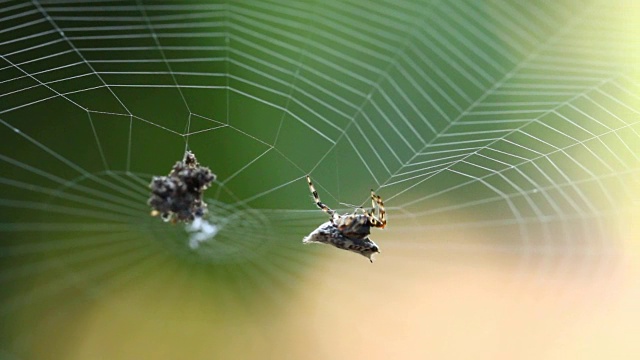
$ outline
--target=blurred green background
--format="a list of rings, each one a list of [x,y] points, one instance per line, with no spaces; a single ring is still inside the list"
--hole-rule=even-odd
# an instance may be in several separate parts
[[[634,1],[488,2],[461,1],[197,2],[61,1],[0,2],[0,288],[0,358],[20,359],[155,358],[272,358],[276,359],[405,358],[603,358],[636,358],[640,350],[630,334],[638,331],[638,224],[640,152],[639,6]],[[189,149],[218,176],[205,195],[210,209],[207,219],[221,231],[193,250],[186,229],[150,216],[148,183],[153,175],[166,175]],[[328,218],[314,206],[304,178],[310,173],[324,202],[343,213],[368,204],[371,187],[386,201],[390,226],[371,235],[382,251],[373,265],[359,256],[323,246],[303,246],[301,239]]]

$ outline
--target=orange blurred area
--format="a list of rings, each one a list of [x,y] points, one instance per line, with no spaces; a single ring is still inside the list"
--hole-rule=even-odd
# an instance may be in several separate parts
[[[573,256],[530,255],[526,258],[511,255],[441,248],[432,250],[394,248],[389,241],[373,265],[359,256],[325,247],[325,259],[309,268],[299,287],[278,306],[245,305],[235,294],[201,286],[206,279],[183,272],[168,269],[144,280],[100,297],[91,306],[68,311],[68,329],[40,328],[32,332],[41,348],[36,350],[36,359],[54,354],[67,359],[109,358],[198,359],[240,359],[257,358],[280,359],[415,359],[436,358],[459,359],[633,359],[640,355],[640,343],[636,340],[640,326],[640,261],[636,241],[640,232],[633,220],[637,212],[630,212],[620,231],[624,249],[608,255]],[[479,234],[459,233],[460,240],[472,241]]]

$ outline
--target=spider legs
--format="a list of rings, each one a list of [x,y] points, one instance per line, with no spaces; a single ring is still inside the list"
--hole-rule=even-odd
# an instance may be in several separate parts
[[[311,193],[312,193],[314,200],[317,206],[323,211],[330,215],[332,220],[337,218],[338,217],[335,211],[328,207],[328,206],[321,202],[317,192],[314,187],[312,182],[309,176],[307,175],[307,179]]]
[[[368,218],[370,226],[384,228],[387,224],[385,208],[382,200],[380,196],[375,194],[374,190],[372,188],[371,193],[372,209],[368,210],[361,207],[355,208],[354,215],[357,215],[358,211],[360,211]],[[335,223],[335,221],[341,218],[336,212],[321,201],[317,192],[308,174],[306,178],[315,203],[321,210],[329,214],[331,221]]]
[[[386,219],[386,214],[383,202],[380,196],[375,194],[374,190],[372,188],[371,192],[372,208],[370,212],[368,212],[372,226],[383,228],[385,227],[387,222]],[[375,212],[377,208],[377,213]]]

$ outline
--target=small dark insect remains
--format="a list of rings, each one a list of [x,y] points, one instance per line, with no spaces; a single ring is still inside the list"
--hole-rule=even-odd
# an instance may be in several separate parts
[[[317,206],[323,211],[330,215],[330,220],[324,223],[303,239],[303,243],[322,243],[332,245],[340,249],[351,251],[363,255],[373,262],[372,255],[376,253],[380,253],[378,246],[369,238],[371,227],[384,228],[386,225],[386,215],[382,199],[371,190],[372,209],[368,210],[359,208],[352,214],[339,215],[325,204],[321,202],[309,176],[307,176],[307,180]],[[360,214],[356,213],[359,210],[363,212]]]
[[[175,223],[180,221],[190,223],[197,217],[202,217],[207,211],[207,205],[202,199],[203,192],[209,187],[216,177],[208,167],[201,167],[197,161],[195,156],[192,152],[187,151],[182,161],[176,162],[168,176],[154,176],[149,186],[150,186],[152,194],[147,203],[152,207],[151,215],[155,216],[159,215],[166,221],[170,221]]]

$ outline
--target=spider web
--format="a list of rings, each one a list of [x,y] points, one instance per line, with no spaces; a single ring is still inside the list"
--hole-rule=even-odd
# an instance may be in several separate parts
[[[622,4],[555,2],[532,4],[458,2],[296,3],[269,1],[238,3],[79,1],[3,2],[0,12],[0,102],[2,210],[2,284],[8,289],[0,304],[3,316],[56,297],[93,296],[164,269],[197,268],[216,280],[236,285],[239,295],[263,290],[279,302],[283,293],[270,289],[293,287],[303,269],[318,255],[354,257],[331,249],[303,247],[300,240],[327,218],[313,206],[304,177],[310,173],[324,202],[343,213],[354,206],[367,206],[370,187],[383,197],[388,210],[389,228],[373,235],[387,258],[408,249],[421,262],[433,247],[452,247],[461,251],[494,251],[520,254],[523,267],[538,266],[541,272],[555,271],[548,261],[532,264],[532,255],[560,256],[562,263],[575,258],[592,265],[621,248],[615,218],[638,203],[640,160],[640,95],[637,68],[640,51],[634,14]],[[196,249],[189,247],[189,232],[148,215],[149,180],[155,175],[165,175],[188,149],[218,176],[214,186],[206,192],[210,219],[220,230]],[[454,244],[446,234],[463,231],[480,235]]]

